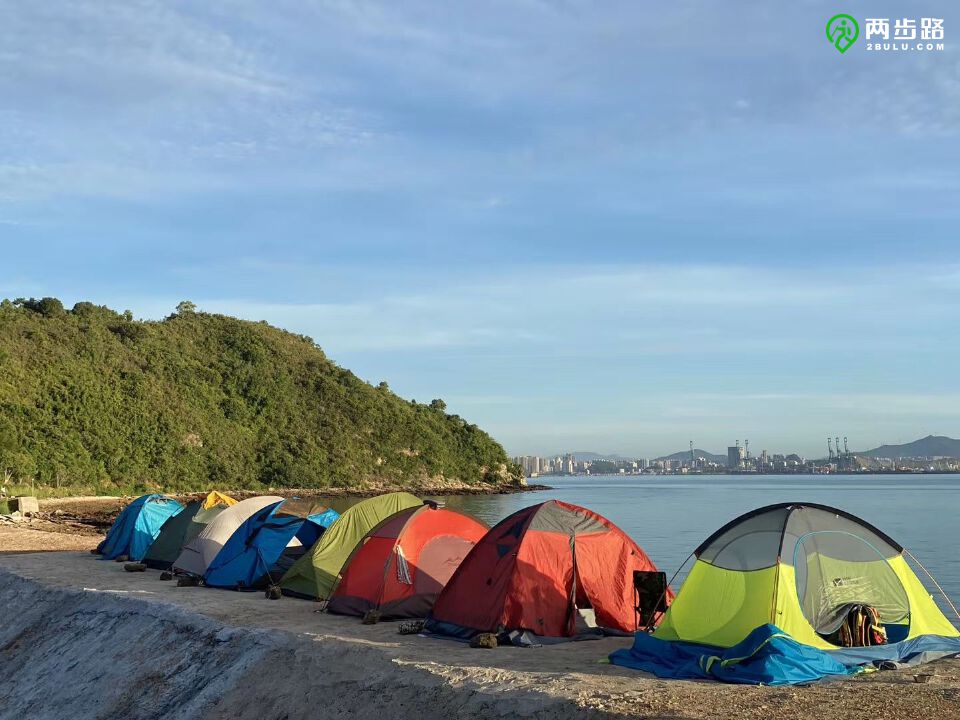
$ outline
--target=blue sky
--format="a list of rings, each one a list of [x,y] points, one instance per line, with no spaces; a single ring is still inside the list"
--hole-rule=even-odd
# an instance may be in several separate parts
[[[936,433],[960,436],[960,393],[956,381],[960,303],[960,53],[960,18],[949,3],[604,3],[517,0],[474,4],[307,2],[62,2],[0,4],[0,297],[55,295],[70,303],[84,298],[158,319],[187,297],[204,309],[260,319],[310,335],[340,364],[416,400],[446,399],[450,408],[491,431],[513,453],[552,453],[563,449],[654,455],[696,445],[716,452],[745,437],[753,448],[822,453],[826,435],[847,435],[855,449]],[[865,17],[944,17],[944,52],[870,53],[863,37],[843,56],[825,41],[824,22],[837,11]]]

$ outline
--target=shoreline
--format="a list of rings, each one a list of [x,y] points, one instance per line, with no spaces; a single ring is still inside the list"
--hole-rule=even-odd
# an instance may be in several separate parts
[[[474,649],[456,641],[397,634],[398,623],[361,624],[357,618],[317,613],[317,603],[292,598],[270,601],[261,595],[160,582],[156,572],[125,573],[120,565],[75,552],[0,556],[0,602],[16,620],[0,627],[1,706],[5,717],[71,718],[82,720],[104,717],[269,719],[317,717],[318,712],[367,720],[411,716],[427,720],[510,718],[615,720],[625,718],[828,720],[960,718],[960,660],[937,661],[923,668],[936,676],[928,683],[914,682],[914,670],[887,671],[794,687],[742,686],[703,681],[667,681],[602,662],[612,650],[630,645],[630,638],[608,638],[533,648]]]

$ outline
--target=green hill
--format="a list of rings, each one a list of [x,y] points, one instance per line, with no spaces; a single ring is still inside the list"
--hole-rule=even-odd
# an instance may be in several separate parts
[[[431,487],[515,482],[520,470],[511,465],[502,447],[483,431],[455,415],[448,415],[440,399],[426,405],[398,398],[384,383],[374,387],[333,363],[311,339],[259,323],[197,312],[191,303],[181,303],[176,313],[162,321],[142,321],[90,303],[79,303],[67,311],[56,298],[0,302],[0,484],[30,482],[59,491],[99,492],[221,488]]]

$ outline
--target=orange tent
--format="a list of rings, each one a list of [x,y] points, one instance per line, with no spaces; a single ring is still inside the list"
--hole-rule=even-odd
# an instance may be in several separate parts
[[[381,612],[381,620],[426,617],[437,596],[463,559],[489,529],[484,523],[460,512],[430,504],[424,504],[397,512],[372,529],[358,545],[349,559],[327,606],[328,612],[361,616],[369,610],[376,609]]]

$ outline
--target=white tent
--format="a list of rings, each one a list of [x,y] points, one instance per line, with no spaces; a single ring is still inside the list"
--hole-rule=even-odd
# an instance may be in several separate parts
[[[266,506],[284,500],[277,496],[257,496],[242,501],[223,510],[205,528],[200,534],[184,547],[173,565],[174,571],[203,577],[210,564],[230,537],[248,518]]]

